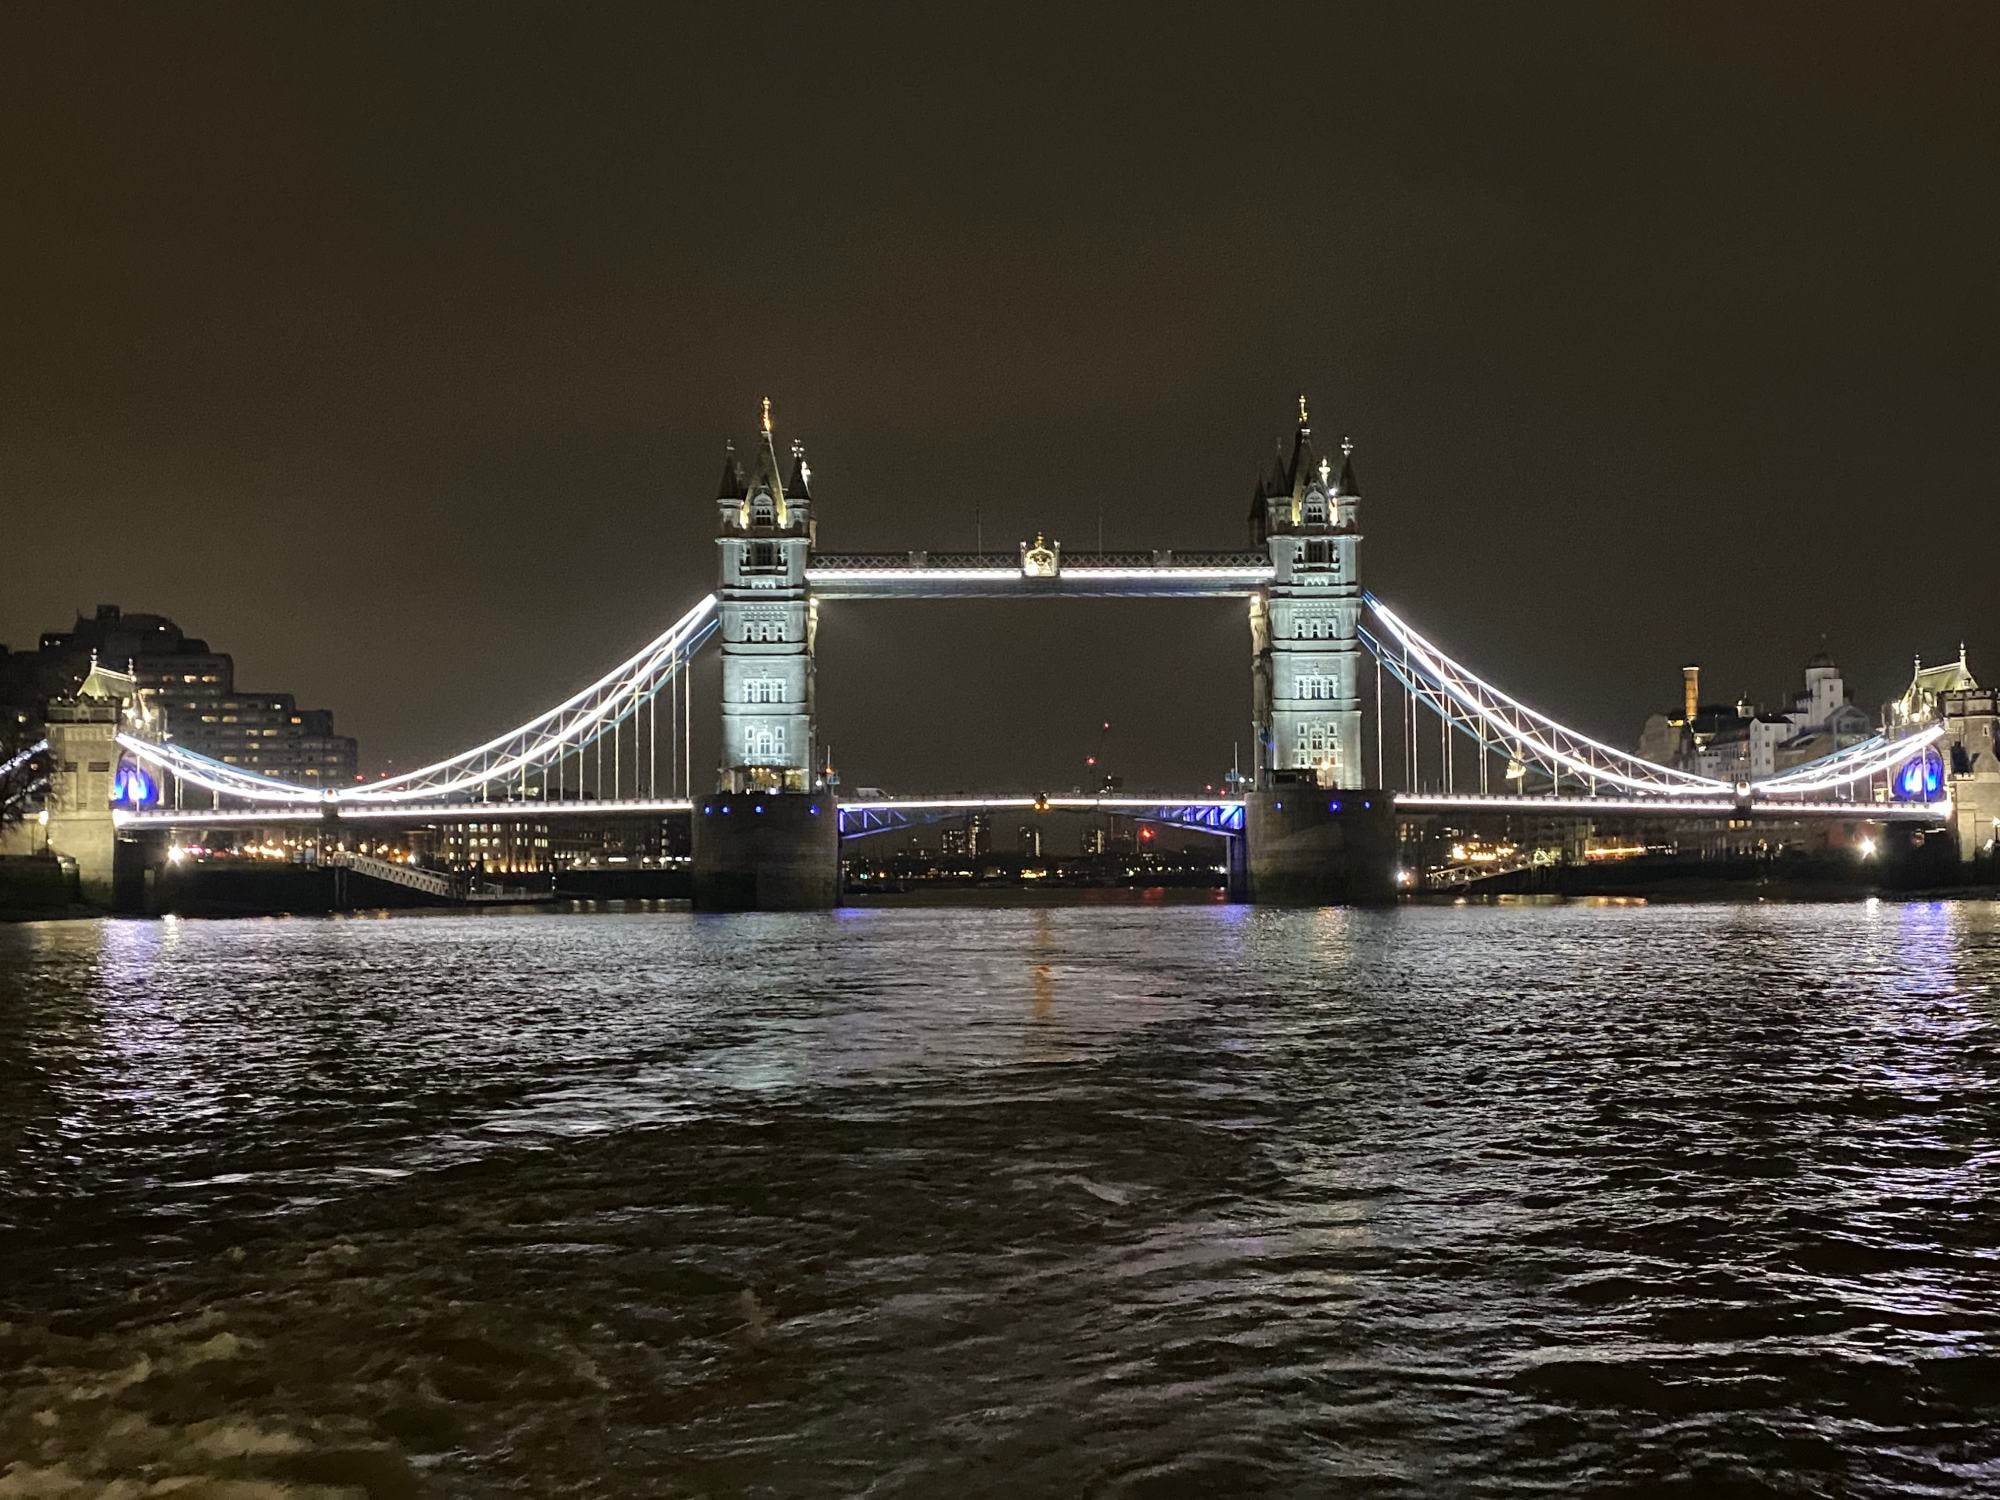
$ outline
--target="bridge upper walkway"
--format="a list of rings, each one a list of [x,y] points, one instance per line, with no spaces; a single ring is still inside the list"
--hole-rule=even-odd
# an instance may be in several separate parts
[[[1162,550],[1064,554],[1054,572],[1034,573],[1017,553],[973,552],[815,553],[806,570],[806,582],[815,595],[826,599],[1125,597],[1248,597],[1273,580],[1274,567],[1264,551]]]

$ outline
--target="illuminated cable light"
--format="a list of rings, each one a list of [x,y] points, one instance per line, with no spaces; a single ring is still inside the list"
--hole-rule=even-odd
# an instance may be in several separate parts
[[[509,744],[565,712],[587,702],[612,684],[628,679],[641,664],[654,663],[686,642],[682,639],[710,619],[719,604],[718,596],[710,593],[663,634],[589,686],[539,716],[494,739],[435,764],[388,778],[367,789],[372,791],[409,782],[465,762]]]
[[[1435,674],[1435,682],[1422,682],[1405,670],[1407,664],[1390,656],[1365,628],[1359,638],[1407,689],[1421,697],[1440,698],[1446,693],[1496,730],[1504,748],[1533,749],[1545,766],[1562,767],[1634,790],[1675,796],[1698,795],[1700,791],[1629,777],[1609,767],[1578,758],[1477,702],[1477,689],[1484,689],[1550,726],[1554,731],[1635,765],[1690,776],[1614,750],[1555,723],[1487,685],[1433,648],[1417,648],[1427,670]],[[1731,788],[1730,784],[1701,777],[1701,790],[1733,789],[1737,794],[1786,795],[1832,790],[1887,771],[1912,748],[1941,736],[1941,727],[1899,741],[1884,751],[1885,738],[1879,735],[1780,776]],[[1407,633],[1406,644],[1422,640],[1370,594],[1366,600],[1392,629]],[[1524,780],[1525,770],[1516,757],[1505,770],[1508,780]]]
[[[1593,776],[1633,790],[1654,790],[1671,795],[1689,795],[1727,790],[1727,783],[1645,760],[1570,729],[1482,680],[1445,654],[1408,625],[1372,593],[1363,592],[1363,600],[1436,684],[1433,691],[1448,695],[1470,714],[1501,731],[1500,740],[1537,751],[1547,760],[1585,776]],[[1571,741],[1588,747],[1604,759],[1592,760],[1557,745],[1510,718],[1497,707],[1480,700],[1480,693]],[[1395,665],[1377,646],[1376,655],[1388,665]]]
[[[0,776],[13,773],[37,755],[48,749],[48,741],[44,739],[17,753],[0,765]]]
[[[1892,770],[1915,750],[1923,750],[1944,735],[1943,725],[1934,725],[1929,729],[1886,745],[1870,757],[1839,769],[1838,774],[1831,774],[1831,768],[1807,774],[1794,773],[1758,783],[1756,789],[1760,794],[1787,795],[1798,792],[1823,791],[1854,783]]]
[[[514,777],[519,772],[583,750],[601,734],[614,731],[690,663],[692,654],[715,631],[716,596],[709,595],[646,648],[584,690],[508,734],[434,764],[355,789],[308,787],[246,774],[179,746],[166,746],[120,734],[121,743],[192,784],[238,799],[268,803],[303,802],[356,806],[442,796]],[[534,739],[525,748],[479,770],[441,782],[425,780],[518,741],[567,712],[573,715],[556,730]],[[612,694],[574,713],[609,687]]]
[[[643,700],[638,689],[651,680],[654,693],[676,674],[659,675],[659,665],[672,659],[676,673],[715,628],[706,618],[716,602],[712,594],[689,617],[700,615],[698,635],[670,633],[657,648],[632,660],[641,664],[637,672],[616,686],[613,695],[582,713],[557,732],[537,740],[526,749],[479,771],[439,784],[397,786],[461,763],[508,743],[582,701],[618,677],[615,671],[586,692],[507,735],[445,761],[352,792],[335,790],[330,799],[343,803],[399,801],[415,796],[436,795],[508,779],[524,769],[543,766],[552,758],[581,750],[600,736],[581,733],[602,722],[613,710],[636,709]],[[599,733],[614,729],[626,720],[622,713]]]
[[[1820,816],[1858,821],[1934,821],[1949,814],[1949,802],[1925,804],[1860,804],[1849,802],[1775,802],[1659,795],[1643,797],[1524,795],[1509,796],[1397,792],[1393,801],[1398,810],[1536,811],[1613,812],[1679,817],[1739,818],[1748,815],[1789,817]]]
[[[1476,720],[1495,729],[1495,739],[1485,743],[1489,749],[1510,749],[1527,756],[1556,776],[1565,768],[1587,779],[1605,779],[1632,791],[1693,795],[1726,787],[1726,783],[1712,781],[1697,789],[1662,785],[1656,780],[1636,779],[1580,757],[1524,729],[1489,706],[1479,704],[1475,690],[1453,687],[1450,695],[1467,709],[1465,716],[1447,714],[1441,706],[1448,688],[1441,673],[1433,682],[1426,682],[1408,669],[1409,663],[1388,655],[1370,633],[1362,629],[1357,637],[1410,693],[1469,739],[1479,741],[1471,726]],[[1507,767],[1507,779],[1525,780],[1525,769],[1517,755]],[[1555,724],[1556,732],[1592,745],[1597,743]],[[1654,764],[1624,757],[1644,767]]]

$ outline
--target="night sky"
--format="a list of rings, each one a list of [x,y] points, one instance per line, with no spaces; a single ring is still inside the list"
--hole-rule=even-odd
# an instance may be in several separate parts
[[[526,718],[637,647],[714,583],[713,492],[725,436],[745,443],[768,393],[782,442],[807,441],[824,548],[970,547],[978,507],[989,547],[1044,530],[1073,548],[1109,546],[1242,546],[1251,481],[1307,391],[1320,439],[1355,438],[1367,582],[1449,649],[1531,703],[1623,744],[1676,699],[1682,662],[1704,663],[1713,697],[1785,695],[1823,634],[1869,710],[1966,636],[1979,674],[2000,679],[1996,228],[2000,228],[2000,6],[1526,6],[1064,11],[1045,21],[1013,9],[407,5],[8,6],[1,21],[0,638],[19,648],[102,600],[167,614],[237,657],[239,683],[294,690],[361,739],[364,763],[442,753]],[[820,630],[821,727],[849,781],[903,790],[1056,786],[1075,779],[1106,718],[1113,766],[1137,784],[1184,787],[1217,777],[1248,732],[1248,635],[1240,602],[828,605]]]

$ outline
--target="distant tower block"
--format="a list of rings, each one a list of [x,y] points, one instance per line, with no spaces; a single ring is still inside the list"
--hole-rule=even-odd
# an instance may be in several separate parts
[[[1688,665],[1683,667],[1684,722],[1691,725],[1697,717],[1699,707],[1700,679],[1701,669],[1699,665]]]
[[[1253,703],[1258,784],[1306,779],[1325,787],[1361,787],[1366,781],[1360,684],[1362,655],[1357,629],[1363,600],[1358,571],[1358,494],[1349,441],[1342,441],[1338,465],[1315,450],[1305,397],[1300,396],[1298,425],[1288,462],[1277,458],[1254,492],[1249,524],[1253,545],[1268,548],[1274,570],[1272,582],[1252,601]]]
[[[808,468],[802,445],[793,444],[790,478],[780,479],[769,401],[766,397],[750,475],[746,481],[731,448],[727,453],[717,500],[720,573],[721,749],[717,789],[726,792],[810,790],[814,764],[814,639],[817,620],[806,582],[806,567],[815,536]]]

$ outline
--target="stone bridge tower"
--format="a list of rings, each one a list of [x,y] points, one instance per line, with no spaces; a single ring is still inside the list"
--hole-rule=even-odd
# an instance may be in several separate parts
[[[815,537],[808,469],[801,445],[793,444],[790,479],[781,479],[767,397],[750,475],[746,481],[732,450],[727,453],[718,499],[719,613],[722,737],[717,790],[732,792],[767,791],[806,792],[813,786],[815,761],[813,704],[815,611],[807,589],[806,568]]]
[[[90,671],[77,688],[46,703],[45,717],[50,767],[46,843],[50,851],[75,861],[82,900],[93,905],[110,908],[118,896],[119,848],[112,807],[120,748],[115,740],[138,693],[134,676],[102,666],[93,655]]]
[[[1351,460],[1352,442],[1341,443],[1338,465],[1314,446],[1305,398],[1300,396],[1298,425],[1288,463],[1280,454],[1255,490],[1250,518],[1253,545],[1270,550],[1274,580],[1253,603],[1253,705],[1259,786],[1306,781],[1325,787],[1361,788],[1366,782],[1361,695],[1362,652],[1357,633],[1362,600],[1358,569],[1358,489]]]
[[[833,798],[817,785],[814,704],[815,609],[805,574],[815,541],[809,471],[801,446],[793,445],[789,477],[781,476],[768,397],[747,479],[731,450],[726,457],[717,501],[718,513],[721,748],[715,794],[695,799],[693,810],[693,899],[698,909],[822,909],[836,904],[838,883],[838,814]]]

